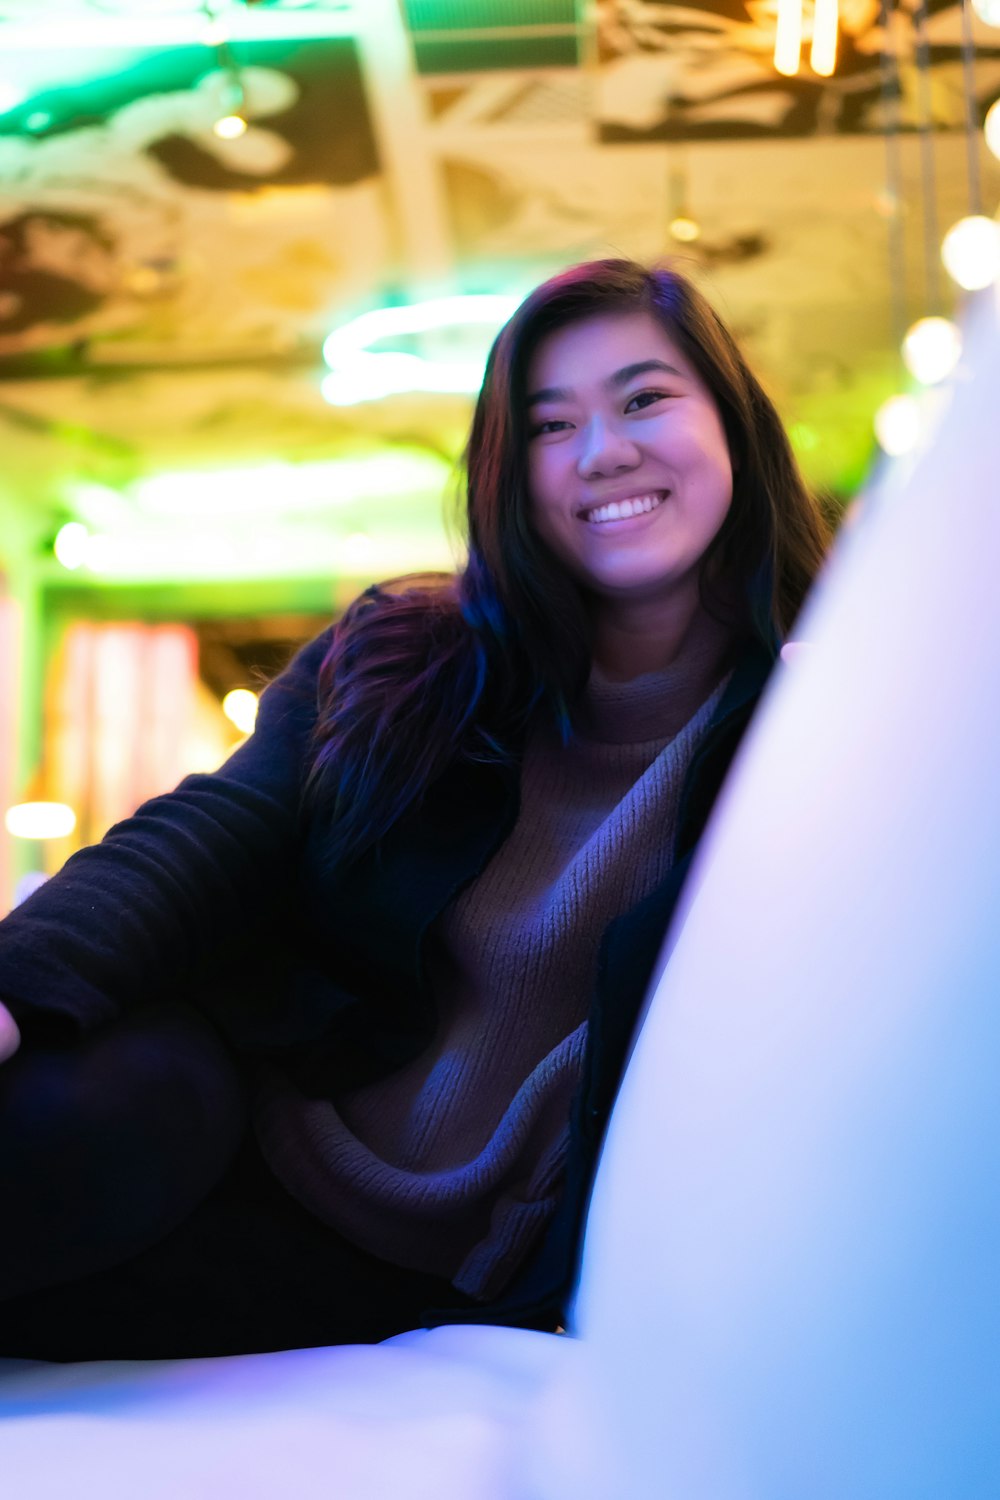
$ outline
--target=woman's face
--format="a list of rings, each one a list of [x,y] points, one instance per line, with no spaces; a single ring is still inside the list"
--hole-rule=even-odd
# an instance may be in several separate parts
[[[653,315],[637,312],[593,316],[559,329],[542,340],[528,367],[528,479],[532,518],[539,535],[584,587],[600,598],[639,601],[697,594],[698,563],[721,527],[732,501],[732,466],[724,427],[712,394]]]

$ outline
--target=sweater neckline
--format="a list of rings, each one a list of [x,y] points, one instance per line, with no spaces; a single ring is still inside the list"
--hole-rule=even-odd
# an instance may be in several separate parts
[[[580,739],[610,744],[665,742],[677,735],[723,680],[731,664],[731,639],[710,620],[705,627],[690,633],[677,656],[667,667],[624,681],[609,678],[595,661],[590,676],[572,715],[573,729]]]

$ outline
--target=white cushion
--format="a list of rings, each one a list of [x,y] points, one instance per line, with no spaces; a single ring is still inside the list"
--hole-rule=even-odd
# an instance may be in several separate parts
[[[579,1410],[586,1453],[548,1452],[545,1491],[550,1500],[682,1500],[996,1500],[1000,1493],[1000,595],[1000,351],[992,318],[979,327],[978,379],[964,383],[932,450],[871,495],[802,628],[816,646],[782,670],[718,809],[680,927],[616,1104],[589,1216],[576,1318],[585,1362],[565,1375],[576,1387],[549,1400]]]
[[[273,1500],[287,1496],[302,1500],[508,1500],[521,1495],[527,1414],[556,1361],[571,1357],[577,1345],[565,1337],[507,1328],[459,1326],[404,1334],[381,1345],[339,1347],[216,1359],[64,1365],[0,1361],[0,1489],[13,1500],[64,1500],[74,1494],[109,1500]]]

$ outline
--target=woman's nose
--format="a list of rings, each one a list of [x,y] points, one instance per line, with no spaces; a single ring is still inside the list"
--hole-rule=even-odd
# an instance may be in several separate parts
[[[596,418],[586,427],[578,464],[578,472],[582,478],[594,478],[628,470],[637,466],[641,457],[638,447],[628,433],[620,430],[611,422]]]

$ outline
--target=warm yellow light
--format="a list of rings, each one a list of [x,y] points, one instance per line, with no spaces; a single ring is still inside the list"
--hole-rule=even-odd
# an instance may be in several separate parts
[[[687,215],[679,215],[672,220],[669,226],[669,231],[673,239],[682,242],[692,242],[698,239],[701,232],[699,224]]]
[[[774,55],[774,65],[776,70],[784,76],[794,76],[799,72],[802,34],[802,13],[801,0],[778,0],[778,13]]]
[[[965,290],[980,290],[992,284],[1000,274],[1000,227],[991,219],[982,215],[972,215],[959,220],[946,234],[942,245],[941,256],[949,275]]]
[[[217,137],[224,139],[234,139],[243,135],[248,127],[246,122],[239,114],[232,114],[218,119],[212,127]]]
[[[85,562],[89,535],[87,527],[79,522],[68,522],[60,529],[55,538],[53,548],[56,559],[66,570],[76,570]]]
[[[875,433],[881,447],[889,456],[898,457],[915,449],[920,436],[920,404],[912,395],[900,394],[888,398],[876,412],[874,420]]]
[[[258,699],[256,694],[249,690],[240,688],[229,691],[222,700],[222,710],[241,733],[248,735],[254,730],[258,707]]]
[[[961,356],[962,342],[959,329],[951,320],[941,317],[925,317],[913,324],[904,337],[902,351],[904,362],[911,373],[921,384],[932,385],[946,379],[954,370]]]
[[[1000,159],[1000,100],[996,100],[991,106],[986,115],[984,122],[984,134],[987,147],[994,156]]]
[[[13,837],[36,840],[56,839],[69,835],[76,828],[76,815],[68,805],[56,802],[36,801],[18,804],[7,810],[4,821],[7,832]]]
[[[838,0],[816,0],[814,16],[814,26],[810,57],[811,68],[818,75],[826,77],[832,75],[835,69],[838,33]]]

